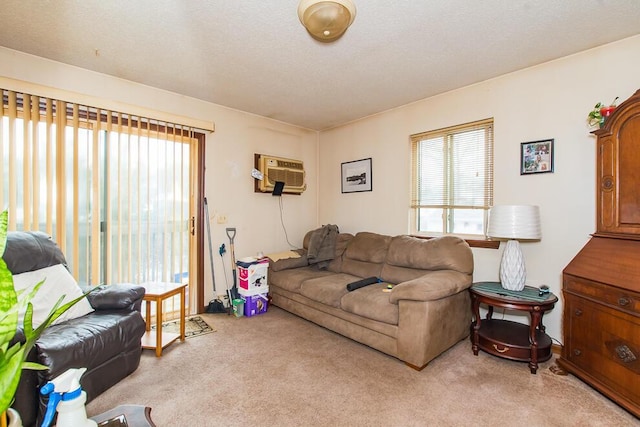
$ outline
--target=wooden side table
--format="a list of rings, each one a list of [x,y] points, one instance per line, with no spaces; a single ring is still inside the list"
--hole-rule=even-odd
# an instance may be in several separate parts
[[[470,290],[474,320],[472,324],[472,348],[474,355],[478,355],[480,349],[493,355],[511,360],[528,362],[532,374],[537,373],[538,363],[548,360],[551,356],[551,339],[545,332],[545,328],[542,322],[543,314],[553,308],[558,299],[553,293],[538,295],[538,288],[526,286],[521,295],[511,291],[503,290],[499,282],[480,282],[473,285]],[[511,321],[492,318],[494,306],[512,310],[529,312],[531,324],[527,325]],[[489,309],[485,320],[481,320],[479,310],[480,304],[486,304]]]
[[[161,357],[164,348],[179,338],[183,342],[185,339],[185,291],[187,284],[175,283],[143,283],[142,285],[145,289],[145,295],[143,299],[146,303],[146,332],[142,339],[142,349],[155,349],[156,357]],[[176,295],[180,295],[180,334],[165,332],[162,331],[163,311],[163,301]],[[152,332],[150,323],[151,315],[151,302],[156,302],[156,330]]]

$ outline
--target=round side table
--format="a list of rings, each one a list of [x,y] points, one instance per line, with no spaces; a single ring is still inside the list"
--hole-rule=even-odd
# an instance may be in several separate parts
[[[498,282],[480,282],[473,285],[470,290],[474,320],[472,324],[472,348],[474,355],[478,355],[479,349],[502,358],[518,361],[527,362],[532,374],[537,373],[538,363],[548,360],[552,354],[551,350],[552,340],[546,333],[542,320],[544,313],[551,310],[559,299],[552,293],[535,297],[538,293],[538,288],[526,286],[522,296],[513,295],[513,292],[503,290]],[[494,307],[512,310],[528,312],[530,317],[529,325],[511,321],[492,318]],[[479,309],[481,304],[487,305],[488,310],[485,321],[481,319]]]

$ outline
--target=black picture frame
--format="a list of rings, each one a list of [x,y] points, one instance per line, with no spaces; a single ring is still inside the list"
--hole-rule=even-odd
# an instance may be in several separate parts
[[[545,139],[543,140],[525,142],[521,143],[520,158],[520,175],[526,175],[542,173],[554,173],[554,139]]]
[[[372,157],[358,160],[341,163],[341,189],[342,193],[364,192],[372,191]]]

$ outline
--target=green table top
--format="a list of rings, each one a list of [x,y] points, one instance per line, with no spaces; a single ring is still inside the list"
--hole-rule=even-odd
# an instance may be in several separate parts
[[[539,294],[539,288],[530,286],[526,286],[522,291],[516,291],[508,290],[502,287],[500,282],[477,282],[472,285],[472,288],[480,291],[502,295],[525,300],[540,302],[544,302],[553,297],[551,292],[543,294],[541,297]]]

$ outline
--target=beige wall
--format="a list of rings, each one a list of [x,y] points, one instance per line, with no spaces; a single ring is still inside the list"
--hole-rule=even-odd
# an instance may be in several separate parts
[[[554,293],[561,295],[561,270],[584,244],[595,229],[595,142],[586,124],[586,115],[597,101],[609,102],[618,95],[622,101],[640,88],[640,35],[615,43],[426,99],[325,132],[320,135],[320,186],[319,223],[338,223],[342,231],[353,232],[365,230],[391,234],[407,233],[409,229],[410,154],[409,135],[415,133],[492,117],[495,121],[495,204],[535,204],[540,206],[543,236],[541,242],[521,244],[527,264],[529,284],[548,284]],[[555,173],[519,176],[520,142],[555,138]],[[373,192],[340,194],[340,162],[372,157]],[[497,280],[501,250],[475,249],[475,280]],[[561,325],[562,303],[546,316],[547,333],[562,342]]]
[[[236,227],[235,248],[237,258],[254,255],[259,251],[266,253],[289,249],[281,223],[278,199],[270,194],[254,194],[253,179],[250,174],[253,167],[254,153],[263,153],[303,160],[307,173],[307,190],[300,196],[286,195],[282,197],[285,224],[290,243],[300,247],[304,233],[317,225],[317,133],[261,117],[178,95],[146,86],[73,67],[0,47],[0,77],[10,78],[73,92],[81,95],[112,100],[148,109],[215,123],[216,131],[206,136],[206,178],[205,189],[210,211],[217,290],[224,295],[225,281],[218,249],[223,242],[229,249],[229,240],[225,232],[226,227]],[[205,304],[212,298],[210,267],[207,244],[205,240]],[[230,257],[228,252],[224,260],[230,282]],[[226,215],[228,220],[227,224],[218,224],[216,215]]]
[[[289,248],[280,224],[278,200],[270,195],[254,193],[250,173],[255,152],[302,159],[306,164],[308,189],[303,196],[283,196],[284,218],[290,242],[299,247],[305,231],[321,224],[334,223],[347,233],[365,230],[391,234],[406,233],[409,229],[409,134],[490,117],[495,119],[495,204],[532,203],[541,207],[543,237],[541,242],[522,244],[527,263],[529,282],[534,285],[547,284],[560,296],[562,269],[595,230],[594,168],[594,141],[586,125],[585,116],[597,101],[607,102],[617,96],[624,100],[640,87],[640,35],[622,41],[420,101],[322,133],[318,139],[317,133],[264,118],[9,50],[0,47],[0,76],[17,79],[215,123],[216,131],[207,137],[206,190],[211,214],[217,289],[224,289],[221,259],[217,251],[221,243],[229,244],[224,227],[236,227],[236,257],[283,250]],[[529,176],[519,176],[520,142],[555,138],[555,173]],[[373,157],[373,192],[340,194],[340,163],[367,157]],[[475,280],[496,280],[501,250],[475,249]],[[549,334],[561,342],[561,303],[545,318]],[[228,216],[228,224],[217,224],[217,214]],[[210,284],[210,270],[206,253],[205,277]],[[208,287],[205,302],[212,296]]]

